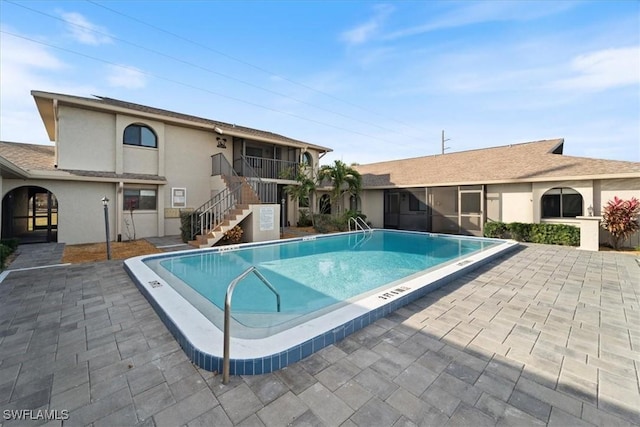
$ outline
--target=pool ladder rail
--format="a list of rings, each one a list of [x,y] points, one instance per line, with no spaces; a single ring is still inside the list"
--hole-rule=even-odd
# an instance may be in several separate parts
[[[373,231],[369,225],[361,218],[361,217],[358,216],[354,217],[350,217],[348,223],[348,229],[349,231],[356,231],[359,229],[362,231],[372,232]],[[353,230],[352,229],[352,222],[353,224]]]
[[[223,384],[227,384],[229,382],[230,366],[230,329],[231,307],[231,303],[233,292],[237,284],[253,272],[269,289],[276,295],[277,311],[281,312],[281,300],[280,295],[274,287],[269,282],[266,278],[255,266],[251,266],[229,283],[225,296],[224,319],[224,342],[223,365]]]

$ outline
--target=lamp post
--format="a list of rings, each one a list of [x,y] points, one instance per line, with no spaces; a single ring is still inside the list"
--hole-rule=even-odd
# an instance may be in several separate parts
[[[110,236],[109,225],[108,204],[109,200],[106,195],[101,199],[104,209],[105,225],[106,239],[107,259],[111,261],[111,255]]]

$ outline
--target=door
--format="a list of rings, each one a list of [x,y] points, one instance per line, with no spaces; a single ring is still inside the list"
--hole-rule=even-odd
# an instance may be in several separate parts
[[[468,234],[476,236],[483,236],[484,214],[484,185],[478,186],[463,186],[459,187],[458,198],[459,214],[458,221],[461,234]]]
[[[397,229],[399,226],[400,200],[400,196],[399,192],[391,192],[387,191],[385,194],[385,203],[384,224],[384,228],[388,228]]]

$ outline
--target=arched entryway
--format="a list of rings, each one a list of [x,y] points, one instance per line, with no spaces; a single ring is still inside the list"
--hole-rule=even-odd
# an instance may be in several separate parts
[[[12,190],[5,195],[2,201],[2,238],[18,238],[21,244],[30,243],[57,242],[58,206],[57,199],[54,194],[44,188],[36,186],[22,186]]]

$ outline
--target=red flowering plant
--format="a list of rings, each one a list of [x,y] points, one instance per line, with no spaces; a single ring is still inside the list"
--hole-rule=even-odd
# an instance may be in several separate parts
[[[640,225],[638,221],[638,217],[640,213],[640,201],[634,197],[629,200],[623,200],[615,196],[614,199],[609,201],[604,208],[602,224],[600,225],[611,233],[611,242],[614,249],[619,249],[620,244],[640,229]]]

